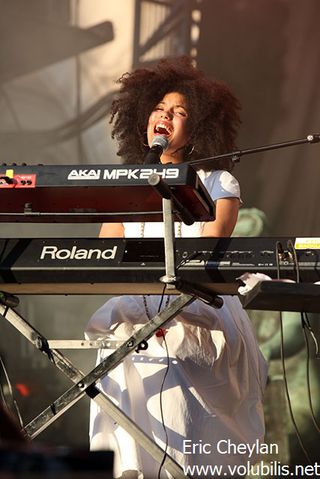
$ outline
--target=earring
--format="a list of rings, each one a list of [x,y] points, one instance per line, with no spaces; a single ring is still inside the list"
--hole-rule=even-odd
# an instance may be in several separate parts
[[[193,144],[192,146],[190,145],[188,146],[189,150],[186,154],[189,156],[191,156],[193,152],[195,147],[194,146]]]

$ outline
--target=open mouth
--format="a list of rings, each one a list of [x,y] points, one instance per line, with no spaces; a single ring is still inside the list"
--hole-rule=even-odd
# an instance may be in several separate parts
[[[154,129],[154,133],[157,134],[168,136],[172,133],[172,128],[168,125],[162,122],[158,122],[155,126]]]

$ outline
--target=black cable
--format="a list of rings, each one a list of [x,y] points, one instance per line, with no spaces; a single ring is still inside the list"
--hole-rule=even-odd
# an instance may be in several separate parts
[[[290,418],[292,422],[298,441],[303,452],[307,460],[311,465],[311,460],[307,451],[303,443],[301,435],[294,417],[292,405],[289,390],[287,377],[285,360],[284,341],[283,322],[282,311],[279,311],[280,327],[280,345],[281,361],[283,373],[283,377],[285,389],[286,396],[288,404]],[[283,249],[281,244],[278,240],[276,243],[276,255],[277,275],[277,279],[280,280],[280,265],[279,258],[283,253]]]
[[[7,376],[5,373],[4,368],[4,364],[0,354],[0,402],[7,405],[6,402],[6,393],[4,384],[3,377],[5,377],[7,382]],[[8,389],[10,390],[10,385]]]
[[[16,415],[19,422],[21,428],[24,428],[21,414],[13,393],[13,390],[9,375],[6,368],[2,358],[0,354],[0,399],[2,403],[6,406],[6,408]],[[6,383],[6,388],[5,388],[3,378]]]
[[[161,471],[164,465],[167,456],[168,444],[168,436],[167,431],[165,425],[163,409],[163,395],[162,397],[165,381],[169,371],[170,365],[170,359],[168,345],[165,337],[165,333],[163,330],[163,342],[165,346],[166,350],[166,369],[160,389],[159,396],[160,394],[160,411],[162,426],[164,430],[165,436],[165,445],[164,454],[158,470],[157,479],[160,479]],[[199,252],[191,252],[187,257],[182,259],[176,267],[176,272],[182,266],[184,265],[192,259],[199,255]],[[160,301],[158,309],[158,314],[161,310],[162,304],[163,303],[164,295],[167,285],[165,285],[162,292]]]
[[[293,262],[294,262],[294,266],[296,273],[296,282],[299,283],[300,283],[300,272],[299,263],[296,251],[291,240],[289,239],[287,242],[287,246],[290,253],[291,253]]]
[[[167,285],[165,284],[162,291],[160,301],[158,308],[158,314],[159,314],[161,310],[164,297],[165,293],[165,292]]]
[[[304,312],[304,320],[303,324],[305,325],[309,332],[314,342],[315,346],[315,355],[316,359],[320,359],[319,348],[319,346],[318,341],[312,328],[307,314],[308,313]]]
[[[306,346],[307,355],[306,362],[306,374],[308,397],[308,401],[311,415],[313,423],[317,431],[320,433],[320,427],[315,416],[312,401],[311,392],[310,369],[310,362],[311,360],[309,343],[307,333],[307,329],[312,337],[312,338],[315,343],[316,351],[316,356],[318,356],[318,349],[319,351],[317,340],[311,326],[310,322],[306,313],[301,312],[301,324]],[[291,240],[288,240],[287,245],[290,252],[291,252],[294,265],[296,272],[296,282],[300,284],[300,276],[299,263],[296,251]]]
[[[185,265],[185,264],[189,262],[193,259],[203,254],[198,251],[195,251],[191,253],[185,258],[183,258],[177,266],[176,268],[177,270],[181,267]]]
[[[310,359],[311,361],[310,353],[310,349],[308,337],[306,330],[307,329],[309,329],[305,320],[303,311],[301,314],[301,319],[303,332],[306,346],[307,353],[306,368],[306,374],[307,384],[308,398],[309,406],[312,420],[315,427],[319,434],[320,432],[320,427],[315,416],[312,400],[311,388],[310,371]],[[317,342],[316,345],[317,347]]]
[[[0,371],[0,390],[2,399],[7,408],[11,410],[12,412],[16,414],[18,420],[21,428],[23,429],[24,425],[23,424],[22,416],[16,400],[13,393],[13,390],[9,375],[0,354],[0,364],[1,368]],[[2,375],[1,370],[6,381],[9,395],[10,407],[8,404],[8,398],[3,390],[1,382],[1,377]],[[4,310],[2,314],[3,318],[5,318],[9,310],[9,306],[5,305]]]
[[[166,352],[166,368],[165,372],[160,389],[159,395],[160,405],[160,413],[162,426],[165,434],[165,445],[164,454],[158,470],[157,478],[160,479],[162,469],[165,462],[167,456],[168,444],[168,435],[167,430],[165,425],[163,407],[163,393],[165,381],[169,371],[170,364],[170,360],[168,346],[165,336],[165,332],[163,330],[163,343],[165,344]],[[160,313],[164,297],[165,292],[167,285],[165,285],[162,292],[160,301],[158,309],[158,314]]]
[[[162,397],[165,381],[169,371],[170,365],[170,361],[168,345],[164,333],[163,337],[163,341],[165,345],[166,351],[166,358],[167,360],[165,373],[163,379],[160,390],[160,410],[162,425],[164,430],[165,436],[165,445],[164,454],[158,470],[158,479],[160,479],[161,473],[161,471],[165,462],[167,456],[168,444],[169,439],[168,438],[168,434],[165,425],[163,407],[163,395]]]

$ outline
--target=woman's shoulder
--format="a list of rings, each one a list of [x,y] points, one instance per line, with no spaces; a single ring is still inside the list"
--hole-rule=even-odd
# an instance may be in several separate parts
[[[197,173],[208,191],[214,200],[221,198],[231,197],[235,197],[240,198],[240,186],[238,181],[229,171],[225,170],[216,170],[208,172],[201,170]]]
[[[235,179],[235,178],[232,173],[226,170],[214,170],[208,171],[202,170],[198,170],[198,175],[202,181],[214,180],[219,178],[228,179]]]

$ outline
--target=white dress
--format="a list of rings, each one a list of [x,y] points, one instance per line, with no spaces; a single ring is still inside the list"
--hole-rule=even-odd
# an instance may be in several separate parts
[[[101,380],[101,387],[127,415],[131,417],[160,447],[165,448],[166,440],[160,409],[160,391],[165,372],[167,373],[162,393],[163,414],[168,440],[168,452],[182,467],[208,465],[222,466],[226,476],[231,475],[228,466],[253,463],[254,454],[244,454],[245,445],[263,441],[264,427],[262,397],[267,375],[266,364],[259,350],[250,322],[237,297],[224,296],[224,306],[217,310],[199,300],[194,301],[172,320],[164,326],[169,353],[169,370],[163,338],[154,335],[148,342],[148,350],[128,355],[121,364]],[[115,477],[121,476],[124,470],[141,471],[140,478],[156,478],[159,466],[131,437],[92,402],[90,418],[90,439],[91,449],[111,449],[115,451]],[[99,309],[90,319],[85,336],[90,339],[126,339],[143,326],[148,320],[142,295],[113,297]],[[225,171],[217,171],[210,174],[201,173],[204,184],[214,200],[225,197],[240,197],[239,185],[233,176]],[[162,223],[145,223],[144,237],[163,237]],[[185,237],[200,237],[203,224],[197,223],[191,226],[182,225],[181,235]],[[149,313],[152,318],[158,311],[160,296],[146,296]],[[126,237],[140,237],[141,225],[135,223],[124,224]],[[110,350],[101,350],[98,355],[98,363],[110,354]],[[172,477],[163,470],[161,477]],[[198,473],[195,477],[207,477]]]

